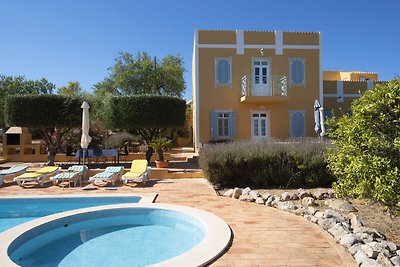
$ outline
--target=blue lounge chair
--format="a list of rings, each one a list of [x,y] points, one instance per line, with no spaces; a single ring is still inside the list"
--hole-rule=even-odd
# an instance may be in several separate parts
[[[95,185],[97,181],[107,182],[111,182],[113,186],[117,180],[121,180],[121,177],[124,171],[124,167],[122,166],[109,166],[111,167],[107,167],[103,172],[95,174],[95,175],[89,178],[89,181],[94,183]]]
[[[24,165],[17,165],[13,166],[8,169],[0,171],[0,187],[6,180],[10,180],[10,178],[12,182],[14,178],[26,172],[28,166]]]
[[[83,179],[85,175],[89,168],[85,165],[74,165],[70,167],[69,167],[66,172],[63,172],[56,175],[51,178],[51,180],[55,186],[59,184],[59,182],[67,182],[70,184],[72,181],[74,186],[75,187],[79,179],[77,178]]]

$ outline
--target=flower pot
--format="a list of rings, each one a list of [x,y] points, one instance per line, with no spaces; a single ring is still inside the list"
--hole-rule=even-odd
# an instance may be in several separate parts
[[[155,163],[156,163],[156,167],[159,168],[167,168],[169,164],[169,161],[167,160],[162,161],[156,160]]]

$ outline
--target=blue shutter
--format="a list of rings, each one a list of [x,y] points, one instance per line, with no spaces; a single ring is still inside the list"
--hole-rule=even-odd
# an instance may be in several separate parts
[[[305,67],[303,61],[295,59],[297,60],[291,60],[291,80],[293,84],[299,85],[304,83],[305,75]]]
[[[218,136],[218,113],[216,112],[211,112],[211,137],[215,137],[214,138]]]
[[[230,61],[225,59],[217,59],[216,62],[216,83],[219,84],[229,84],[230,82]]]
[[[305,121],[304,114],[302,113],[297,112],[291,114],[291,127],[292,133],[290,134],[294,137],[301,137],[305,136]]]
[[[236,135],[236,113],[234,112],[230,112],[229,115],[228,122],[229,136],[230,138],[234,138]]]

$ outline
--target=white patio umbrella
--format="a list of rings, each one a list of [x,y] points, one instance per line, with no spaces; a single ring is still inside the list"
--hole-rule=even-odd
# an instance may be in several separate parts
[[[84,101],[81,107],[83,109],[82,120],[82,131],[81,142],[81,146],[83,150],[83,165],[85,165],[85,153],[87,149],[90,142],[91,142],[91,138],[89,135],[89,108],[90,108],[89,104],[85,101]]]
[[[314,103],[314,112],[315,126],[315,130],[319,137],[323,137],[325,133],[324,119],[323,108],[320,104],[318,100],[315,100]]]

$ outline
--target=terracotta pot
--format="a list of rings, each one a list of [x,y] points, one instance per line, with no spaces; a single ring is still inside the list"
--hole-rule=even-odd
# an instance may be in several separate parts
[[[156,160],[155,163],[156,163],[156,167],[159,168],[167,168],[169,164],[169,161],[167,160],[162,161]]]

